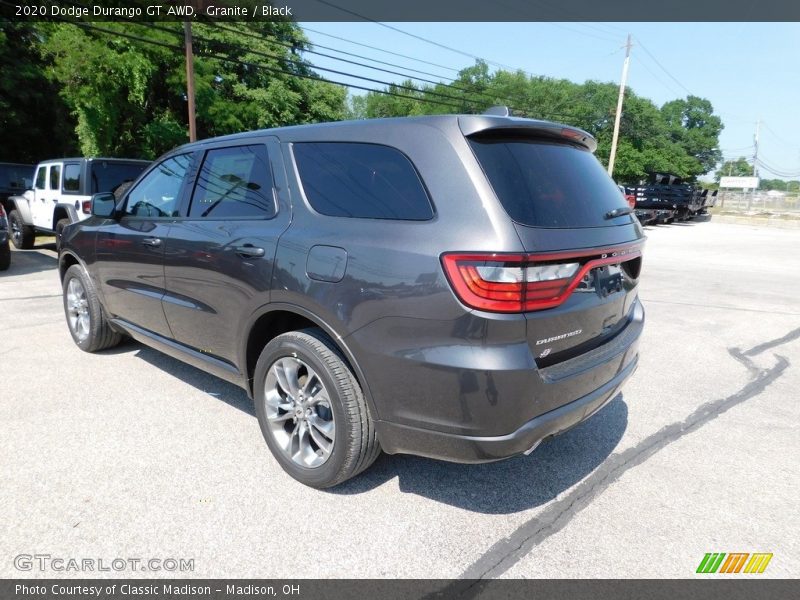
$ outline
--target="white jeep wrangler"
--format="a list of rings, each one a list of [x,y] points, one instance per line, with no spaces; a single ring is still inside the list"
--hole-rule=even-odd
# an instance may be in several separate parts
[[[8,216],[11,241],[17,249],[28,249],[33,247],[36,233],[56,234],[56,249],[60,249],[61,232],[68,225],[90,217],[91,196],[96,193],[113,192],[122,185],[134,181],[150,163],[142,160],[103,158],[67,158],[44,161],[37,165],[32,188],[20,195],[11,197],[4,202]]]

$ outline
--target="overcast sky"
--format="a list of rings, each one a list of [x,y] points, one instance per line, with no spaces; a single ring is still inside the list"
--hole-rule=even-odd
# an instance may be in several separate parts
[[[752,156],[756,119],[762,119],[759,157],[777,171],[800,175],[800,143],[796,133],[800,127],[800,23],[390,23],[394,27],[460,51],[446,49],[377,24],[348,22],[344,23],[301,23],[312,42],[453,79],[457,72],[369,49],[315,32],[322,32],[458,70],[473,63],[472,55],[486,59],[494,69],[499,64],[524,70],[530,74],[551,76],[581,82],[590,79],[619,83],[627,32],[635,36],[628,82],[636,93],[651,99],[658,105],[690,93],[709,99],[726,126],[720,138],[725,157]],[[400,82],[404,77],[380,73],[313,55],[306,56],[315,64],[387,81]],[[345,77],[322,72],[324,76],[347,81]],[[348,80],[361,85],[378,86],[364,81]],[[772,179],[775,175],[762,171],[761,176]]]

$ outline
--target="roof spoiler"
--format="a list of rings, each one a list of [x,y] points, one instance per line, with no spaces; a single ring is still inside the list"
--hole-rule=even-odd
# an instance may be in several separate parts
[[[527,135],[533,137],[544,137],[555,138],[572,142],[583,146],[593,153],[597,147],[597,142],[591,134],[578,128],[548,121],[514,117],[502,114],[502,112],[508,113],[508,107],[491,107],[482,115],[458,116],[459,128],[466,137],[483,134],[506,134]]]

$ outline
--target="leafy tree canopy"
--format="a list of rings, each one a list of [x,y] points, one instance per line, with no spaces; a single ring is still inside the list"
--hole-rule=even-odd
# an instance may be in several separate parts
[[[421,86],[411,81],[385,89],[398,96],[369,93],[357,103],[358,117],[380,117],[453,113],[479,113],[494,105],[508,105],[514,115],[560,121],[583,128],[598,139],[597,157],[606,164],[609,158],[618,91],[617,84],[591,81],[580,84],[561,79],[528,76],[523,73],[500,70],[490,73],[488,65],[480,61],[462,71],[453,83]],[[660,107],[629,89],[625,96],[620,128],[620,135],[614,176],[617,180],[632,183],[642,180],[652,171],[668,171],[690,181],[714,169],[721,157],[718,139],[724,125],[708,100],[694,96],[672,101]]]

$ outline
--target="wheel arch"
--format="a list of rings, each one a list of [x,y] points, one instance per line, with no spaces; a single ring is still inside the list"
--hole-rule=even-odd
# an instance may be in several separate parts
[[[366,377],[345,340],[332,326],[305,308],[295,305],[283,303],[276,303],[264,307],[253,315],[248,323],[240,352],[240,360],[246,379],[246,390],[249,396],[253,398],[253,377],[257,360],[262,350],[270,340],[280,334],[310,327],[317,327],[323,331],[342,354],[353,372],[362,389],[370,410],[375,419],[379,419]]]
[[[85,265],[73,252],[63,249],[59,257],[59,263],[58,267],[60,280],[62,283],[67,270],[74,265],[79,265],[88,272]]]
[[[12,210],[16,210],[22,219],[25,226],[32,226],[32,220],[29,203],[25,197],[21,196],[13,196],[8,198],[4,204],[4,205],[8,214]]]
[[[76,210],[72,205],[60,203],[56,205],[53,212],[52,225],[52,230],[55,231],[57,224],[61,219],[66,218],[70,221],[70,224],[77,222],[78,218]]]

